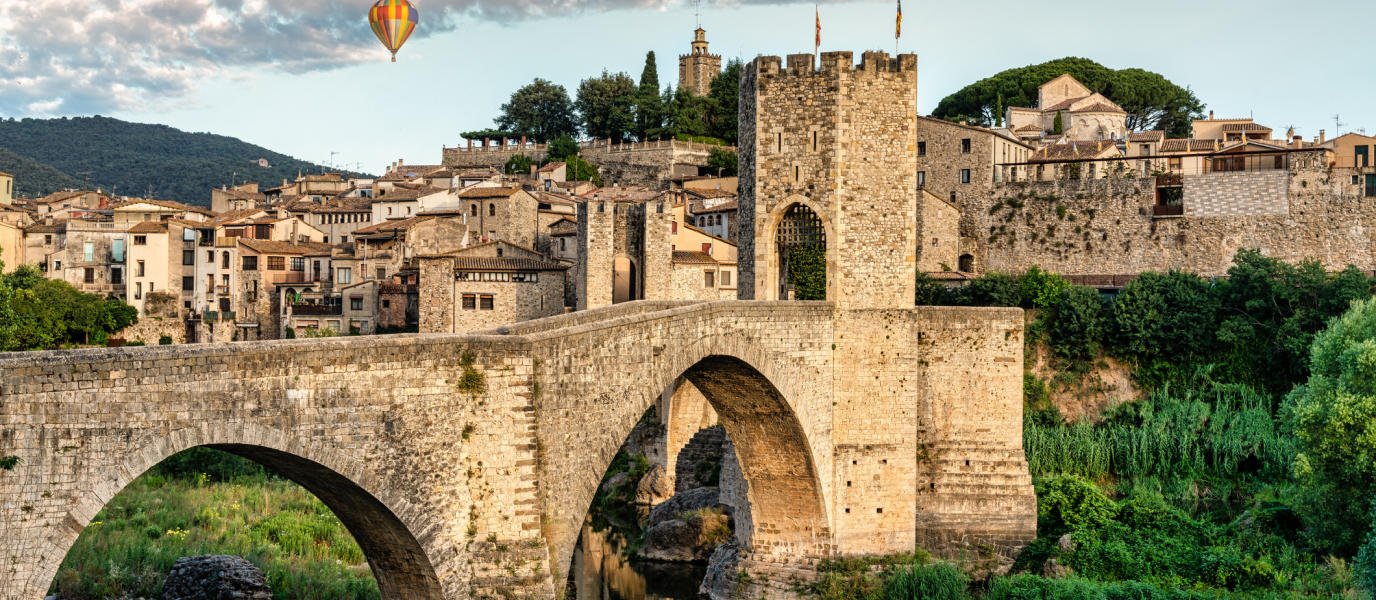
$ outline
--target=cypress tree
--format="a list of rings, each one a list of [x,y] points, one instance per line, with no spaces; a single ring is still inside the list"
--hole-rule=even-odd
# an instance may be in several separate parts
[[[996,99],[995,112],[994,110],[995,123],[995,127],[1003,127],[1003,113],[1002,96],[1000,93]]]
[[[662,126],[663,118],[663,107],[661,100],[654,51],[647,52],[645,67],[642,72],[636,96],[635,117],[635,133],[640,140],[645,141],[650,131],[657,130]]]
[[[1063,124],[1061,112],[1058,110],[1053,123],[1053,133],[1058,135],[1063,133]]]

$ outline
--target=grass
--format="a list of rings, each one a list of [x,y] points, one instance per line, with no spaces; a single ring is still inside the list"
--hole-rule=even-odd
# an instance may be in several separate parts
[[[160,597],[164,578],[177,558],[209,554],[241,555],[264,571],[277,600],[380,599],[380,594],[360,548],[344,526],[324,504],[300,486],[259,469],[242,468],[221,482],[204,473],[167,476],[168,468],[154,468],[115,496],[85,529],[64,560],[49,591],[67,600],[130,597]]]

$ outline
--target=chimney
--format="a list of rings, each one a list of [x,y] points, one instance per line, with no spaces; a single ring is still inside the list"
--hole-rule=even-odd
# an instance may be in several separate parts
[[[1293,147],[1298,148],[1302,145],[1302,136],[1296,135],[1293,138]]]
[[[400,159],[396,162],[399,167],[404,166],[404,160]]]
[[[1321,129],[1319,133],[1319,142],[1320,144],[1325,142],[1325,130]]]
[[[1211,110],[1209,113],[1208,120],[1210,120],[1210,121],[1214,119],[1214,111]]]

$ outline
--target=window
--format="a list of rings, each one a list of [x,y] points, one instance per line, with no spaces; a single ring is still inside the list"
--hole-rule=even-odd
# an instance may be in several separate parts
[[[925,186],[925,171],[918,171],[916,175],[917,175],[916,182],[918,186]]]
[[[704,271],[705,279],[705,283],[704,287],[711,288],[715,287],[715,273],[712,271]]]
[[[490,203],[489,206],[489,216],[495,216],[496,211],[495,207],[495,203]]]
[[[339,320],[328,320],[327,323],[328,328],[335,331],[340,331],[341,324]]]
[[[142,295],[142,282],[135,282],[135,288],[134,299],[141,299]]]
[[[1140,155],[1145,156],[1151,156],[1151,148],[1150,144],[1142,144],[1140,148]]]
[[[184,250],[183,252],[182,265],[194,265],[194,250]]]
[[[135,276],[140,277],[145,277],[145,261],[139,260],[136,264],[136,269]]]
[[[494,310],[494,297],[491,295],[481,295],[479,299],[479,308],[482,310]]]
[[[278,271],[285,270],[285,257],[279,256],[267,256],[267,270],[271,270]]]
[[[782,152],[782,133],[776,133],[776,152]]]
[[[52,235],[49,234],[44,236],[44,244],[47,245],[51,245],[52,243]]]
[[[376,269],[376,279],[380,280],[384,280],[387,276],[385,274],[387,269],[380,267]]]
[[[818,133],[815,129],[812,133],[812,151],[815,152],[818,150]]]
[[[795,165],[794,168],[794,182],[798,182],[800,179],[800,167]]]
[[[919,141],[917,144],[917,156],[926,156],[926,145],[925,141]]]
[[[1274,158],[1274,163],[1273,168],[1280,169],[1284,168],[1283,165],[1283,156],[1277,154]]]
[[[721,286],[726,287],[731,285],[731,271],[722,270],[720,276],[720,280]]]
[[[722,225],[722,215],[718,214],[715,218],[715,225],[719,226]]]
[[[671,234],[676,235],[677,235],[678,231],[677,230],[677,221],[673,221],[671,225]]]
[[[125,240],[121,239],[114,239],[112,242],[112,262],[124,262]]]
[[[702,243],[701,246],[701,251],[706,254],[711,255],[712,253],[712,249],[713,243]]]
[[[962,184],[966,184],[970,183],[971,179],[970,170],[968,169],[960,169],[960,181]]]
[[[393,210],[392,207],[387,207],[387,213],[389,216],[393,214]]]
[[[971,153],[971,139],[966,138],[961,140],[961,152],[966,154]]]
[[[133,238],[133,245],[146,245],[146,235],[134,235]],[[120,241],[119,239],[115,241]]]
[[[291,271],[296,271],[303,272],[305,269],[305,261],[304,257],[291,257]]]
[[[229,251],[223,251],[221,258],[221,268],[229,269],[230,267],[231,256]]]
[[[363,302],[362,298],[350,298],[350,310],[360,311],[363,310]]]
[[[1169,169],[1177,171],[1181,170],[1181,158],[1169,158]]]
[[[94,269],[89,267],[84,268],[84,283],[91,284],[95,282]]]
[[[318,218],[318,224],[324,224],[325,222],[325,216],[323,215],[319,215]]]
[[[951,191],[950,194],[950,202],[955,205],[956,201],[957,195],[955,191]]]
[[[471,207],[471,212],[470,210],[471,216],[477,217],[478,215],[478,205],[474,203]]]
[[[116,268],[111,270],[111,284],[124,284],[123,273],[122,269]],[[140,268],[142,265],[142,260],[139,263]]]
[[[151,214],[146,213],[144,214],[143,215],[143,221],[150,221],[153,219],[152,218]]]
[[[462,305],[463,309],[470,310],[476,309],[476,296],[472,294],[464,294],[462,297]]]
[[[560,250],[562,251],[566,250],[566,238],[561,237],[560,240]],[[675,224],[676,226],[676,221]]]
[[[89,262],[94,261],[94,242],[84,242],[84,261]]]
[[[337,284],[349,284],[352,282],[351,273],[351,268],[345,267],[341,267],[337,269]]]
[[[214,274],[207,275],[207,285],[205,291],[208,295],[209,294],[214,292],[214,276]]]
[[[390,301],[391,300],[386,299],[382,300],[382,308],[385,309],[389,309],[390,307]]]
[[[209,250],[211,251],[207,251],[207,261],[205,262],[212,264],[214,263],[214,256],[215,254],[213,250]]]
[[[503,248],[499,247],[497,248],[496,249],[496,253],[497,257],[502,257],[503,255]]]
[[[182,279],[182,290],[192,290],[194,287],[194,277],[190,276],[183,276]]]
[[[409,215],[411,214],[412,209],[413,208],[408,206],[407,208],[406,206],[406,214]]]
[[[538,281],[538,273],[534,272],[524,272],[518,273],[511,274],[510,279],[513,282],[524,282],[533,283]]]
[[[330,243],[330,236],[324,236],[323,239],[323,243],[328,244]]]
[[[258,256],[246,256],[248,255],[242,257],[242,270],[249,271],[253,271],[258,269]]]
[[[221,274],[222,287],[228,288],[230,281],[230,274]],[[228,292],[227,288],[225,291]]]

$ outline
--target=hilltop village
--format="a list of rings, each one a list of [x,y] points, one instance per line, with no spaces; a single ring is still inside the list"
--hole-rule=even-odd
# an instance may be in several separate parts
[[[564,148],[523,135],[476,136],[420,165],[400,158],[374,179],[327,172],[276,182],[244,183],[207,190],[208,206],[110,194],[100,189],[63,191],[32,199],[15,198],[13,177],[0,173],[0,244],[8,271],[27,264],[84,292],[122,299],[137,308],[141,321],[116,337],[130,341],[225,342],[315,335],[469,331],[638,299],[826,298],[826,290],[795,279],[809,248],[826,248],[838,215],[816,215],[806,201],[771,225],[756,205],[764,176],[745,189],[733,166],[742,152],[763,159],[792,154],[790,165],[769,175],[803,182],[824,145],[844,145],[834,133],[834,116],[742,133],[743,150],[711,138],[684,136],[637,141],[590,138]],[[1007,107],[996,128],[918,116],[913,137],[915,198],[910,223],[917,233],[912,257],[919,271],[954,287],[991,270],[1017,272],[1034,265],[1108,292],[1121,287],[1142,270],[1188,269],[1206,276],[1223,274],[1240,248],[1260,245],[1263,252],[1290,262],[1312,256],[1335,270],[1349,263],[1373,270],[1372,239],[1337,223],[1373,220],[1359,199],[1376,195],[1375,138],[1355,133],[1304,140],[1245,118],[1196,118],[1189,139],[1167,139],[1161,130],[1130,131],[1126,110],[1065,74],[1040,86],[1034,107]],[[688,53],[679,57],[679,86],[705,96],[723,67],[699,28]],[[791,237],[765,257],[753,240],[738,239],[743,218]],[[741,261],[773,265],[770,276],[742,282]],[[779,74],[792,74],[805,67],[797,54]]]

